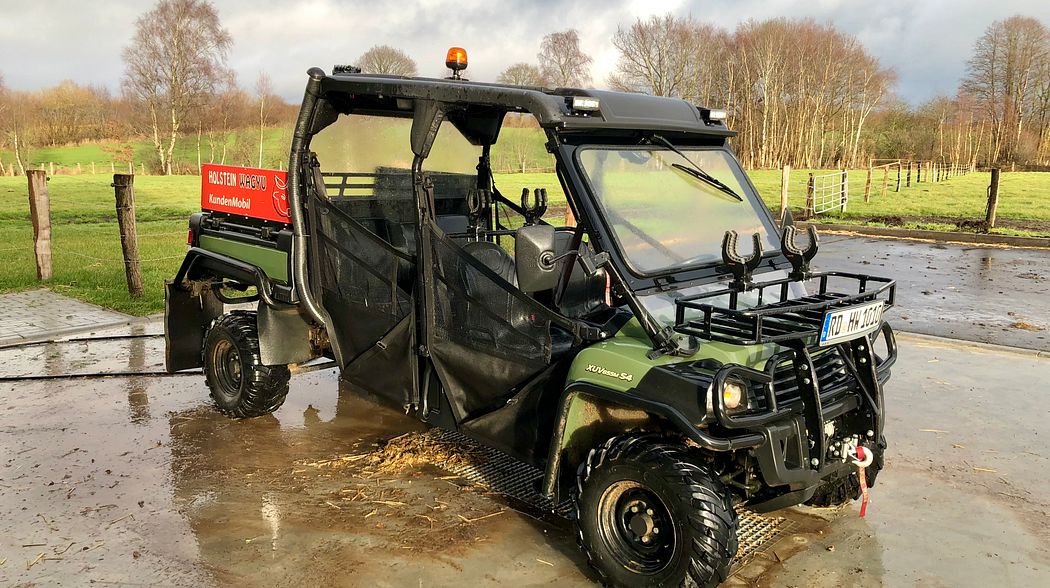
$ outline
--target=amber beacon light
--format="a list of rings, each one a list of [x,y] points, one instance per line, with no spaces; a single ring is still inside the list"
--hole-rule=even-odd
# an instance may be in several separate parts
[[[452,70],[452,78],[457,79],[461,78],[459,72],[467,68],[468,60],[466,50],[460,47],[451,47],[448,51],[446,57],[446,67]]]

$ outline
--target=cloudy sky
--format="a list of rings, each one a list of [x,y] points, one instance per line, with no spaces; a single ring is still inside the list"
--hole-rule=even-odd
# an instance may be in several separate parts
[[[535,60],[541,38],[547,32],[573,27],[579,29],[585,50],[595,57],[594,79],[600,87],[614,67],[617,56],[610,39],[618,27],[655,14],[676,13],[729,28],[744,20],[783,16],[815,18],[854,35],[885,64],[898,72],[897,94],[912,104],[955,90],[974,41],[992,21],[1016,14],[1034,16],[1050,26],[1050,0],[551,0],[506,3],[489,0],[402,0],[395,2],[347,0],[213,0],[234,41],[229,60],[242,85],[250,88],[261,71],[269,72],[276,91],[290,101],[299,101],[307,68],[316,65],[328,69],[334,63],[351,63],[373,44],[388,44],[404,48],[417,62],[422,75],[444,75],[443,54],[451,44],[466,47],[470,57],[469,78],[490,82],[510,62]],[[30,90],[66,79],[104,85],[117,92],[122,71],[121,51],[132,36],[135,19],[154,5],[153,0],[0,0],[0,70],[10,87]]]

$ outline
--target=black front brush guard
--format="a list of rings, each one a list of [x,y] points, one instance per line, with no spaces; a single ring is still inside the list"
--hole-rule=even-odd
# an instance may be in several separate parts
[[[799,454],[806,457],[802,467],[794,471],[780,467],[777,483],[790,484],[804,483],[823,469],[829,441],[824,432],[826,409],[810,350],[799,340],[788,350],[771,356],[762,371],[735,364],[724,365],[715,374],[712,386],[713,396],[712,408],[718,425],[728,430],[755,432],[773,428],[800,411],[804,424],[804,436],[794,440],[800,443]],[[872,344],[877,337],[864,336],[837,345],[846,365],[857,384],[858,407],[864,417],[867,429],[861,432],[863,436],[881,439],[883,430],[883,390],[878,374],[890,367],[896,359],[897,349],[892,328],[884,322],[880,333],[885,339],[889,356],[880,359],[875,356]],[[742,381],[749,391],[760,392],[765,402],[764,407],[733,415],[727,408],[721,391],[729,379]],[[801,407],[796,403],[784,406],[778,403],[773,385],[775,370],[787,362],[791,364],[800,395]],[[769,446],[764,451],[778,451],[777,447]],[[774,462],[783,463],[778,457]]]

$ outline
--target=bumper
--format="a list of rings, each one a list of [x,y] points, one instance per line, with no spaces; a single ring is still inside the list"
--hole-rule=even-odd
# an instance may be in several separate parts
[[[728,378],[743,380],[753,390],[763,390],[763,409],[734,415],[727,410],[721,394],[714,394],[712,407],[718,427],[733,436],[743,433],[762,435],[763,442],[750,450],[757,462],[764,484],[782,496],[770,503],[772,509],[805,502],[822,481],[841,475],[854,466],[841,457],[840,443],[847,440],[872,445],[882,440],[884,423],[883,384],[889,377],[897,352],[893,331],[886,323],[879,334],[884,339],[887,351],[885,358],[878,357],[868,336],[840,344],[839,351],[853,383],[849,391],[822,393],[820,381],[809,350],[801,344],[768,360],[765,372],[736,365],[724,365],[714,376],[713,390],[720,390]],[[790,363],[799,394],[798,399],[780,406],[773,385],[776,366]]]

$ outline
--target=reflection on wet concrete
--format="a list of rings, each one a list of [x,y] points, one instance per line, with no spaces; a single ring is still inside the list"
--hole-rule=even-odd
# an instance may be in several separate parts
[[[422,425],[399,412],[369,403],[338,383],[334,370],[295,376],[287,403],[273,416],[236,422],[212,410],[202,378],[117,378],[0,384],[0,586],[109,583],[193,586],[325,585],[341,586],[594,585],[568,525],[514,510],[498,496],[433,467],[380,476],[360,462],[341,460]],[[1050,359],[937,344],[901,337],[901,358],[888,392],[890,452],[866,519],[858,519],[853,505],[837,511],[794,509],[785,514],[798,524],[796,532],[742,569],[730,586],[949,585],[1050,585],[1050,533],[1044,525],[1050,511],[1050,494],[1043,483],[1047,410],[1031,403],[1031,383],[1050,375]],[[150,365],[153,351],[149,339],[128,341],[109,355],[115,370]],[[68,344],[50,369],[67,370],[81,360]]]
[[[164,370],[164,345],[161,325],[156,323],[130,325],[82,333],[57,341],[8,346],[0,349],[0,364],[4,377],[21,376],[44,376],[140,372],[159,372]],[[123,336],[131,337],[126,339],[114,339]]]
[[[913,241],[827,235],[813,264],[821,269],[834,269],[888,276],[897,279],[897,307],[887,315],[897,329],[960,339],[1050,351],[1050,306],[1046,302],[1050,281],[1050,250],[1003,248],[942,244]]]
[[[141,377],[129,377],[127,381],[127,385],[129,420],[133,423],[139,424],[149,421],[149,402],[145,384],[145,379]],[[146,338],[135,338],[127,341],[127,345],[129,349],[128,371],[139,372],[146,371]],[[129,334],[139,336],[146,334],[146,325],[132,325],[129,330]]]
[[[504,578],[543,584],[559,576],[588,583],[575,560],[553,568],[535,560],[557,561],[576,551],[571,533],[508,509],[469,484],[449,479],[439,470],[384,476],[350,464],[335,467],[326,464],[334,457],[370,451],[379,441],[422,428],[419,423],[393,410],[364,401],[343,386],[338,392],[330,373],[306,384],[311,388],[326,390],[334,405],[311,390],[299,390],[275,416],[245,421],[227,420],[202,405],[169,416],[173,499],[198,538],[202,561],[209,566],[232,571],[247,583],[310,584],[360,586],[455,585],[464,572]],[[506,552],[501,538],[524,534],[532,537]],[[533,553],[524,566],[514,555],[523,551]],[[504,510],[498,517],[481,518]]]

